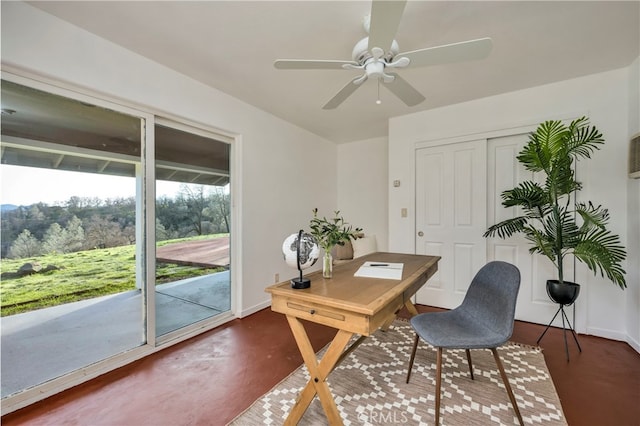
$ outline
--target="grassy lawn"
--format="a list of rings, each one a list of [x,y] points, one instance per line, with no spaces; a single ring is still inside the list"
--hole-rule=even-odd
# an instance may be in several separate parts
[[[1,315],[5,316],[57,305],[126,291],[135,289],[135,245],[104,249],[100,249],[57,255],[54,254],[22,259],[3,259],[0,268],[3,275],[0,284],[0,297]],[[157,284],[208,274],[222,270],[223,268],[207,268],[159,263],[156,268]],[[50,265],[61,269],[14,278],[8,277],[8,274],[15,273],[24,263],[38,263],[44,268]],[[161,242],[157,245],[164,245],[173,242],[191,240],[181,239]],[[193,239],[212,238],[211,235]]]

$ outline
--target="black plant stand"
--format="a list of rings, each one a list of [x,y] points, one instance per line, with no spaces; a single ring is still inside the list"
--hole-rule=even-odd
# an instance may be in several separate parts
[[[577,336],[573,327],[571,323],[568,318],[564,309],[565,305],[560,303],[557,311],[550,322],[547,326],[542,334],[538,339],[536,344],[538,344],[544,336],[559,313],[562,313],[563,334],[567,359],[568,363],[570,360],[569,355],[568,344],[566,334],[565,320],[570,329],[574,339],[580,352],[582,352],[581,347],[578,341]]]

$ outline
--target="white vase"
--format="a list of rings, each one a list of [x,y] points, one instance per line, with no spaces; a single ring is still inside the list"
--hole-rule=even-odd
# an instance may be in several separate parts
[[[332,278],[333,264],[333,260],[330,249],[324,252],[323,261],[323,277],[326,278]]]

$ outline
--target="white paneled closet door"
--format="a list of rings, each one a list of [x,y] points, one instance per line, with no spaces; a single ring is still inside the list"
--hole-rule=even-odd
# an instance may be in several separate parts
[[[515,235],[505,240],[498,238],[487,238],[487,261],[496,260],[501,260],[515,264],[521,271],[521,284],[516,311],[516,317],[521,320],[544,324],[548,323],[558,307],[547,298],[545,283],[547,279],[557,278],[555,270],[549,260],[545,257],[538,255],[533,256],[529,251],[530,245],[522,235]],[[533,173],[528,171],[517,161],[516,157],[528,140],[528,134],[515,135],[488,139],[488,175],[487,198],[488,226],[513,217],[522,213],[513,207],[508,209],[502,206],[501,192],[515,187],[519,182],[533,179]],[[566,264],[567,277],[573,276],[573,265]]]
[[[440,255],[439,270],[416,295],[416,303],[451,308],[460,304],[474,275],[486,262],[486,242],[482,235],[486,229],[486,199],[487,178],[486,139],[423,148],[416,150],[416,254]]]
[[[522,235],[517,235],[506,240],[498,238],[484,238],[483,234],[489,226],[521,213],[512,208],[507,209],[502,206],[501,193],[516,186],[520,181],[532,179],[533,175],[520,165],[516,157],[527,142],[528,134],[522,134],[426,147],[416,150],[416,254],[440,255],[439,270],[416,295],[416,303],[452,309],[460,304],[474,275],[483,265],[492,260],[502,260],[515,264],[521,271],[521,285],[516,313],[518,319],[546,325],[558,308],[547,298],[545,280],[557,278],[552,264],[544,257],[530,254],[529,245]],[[568,276],[573,276],[573,265],[565,264]]]

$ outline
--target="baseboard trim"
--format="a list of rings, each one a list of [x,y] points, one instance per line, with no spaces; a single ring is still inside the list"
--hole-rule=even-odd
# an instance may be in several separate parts
[[[624,333],[617,331],[608,329],[604,329],[595,327],[588,327],[585,334],[592,335],[609,339],[614,340],[627,342],[629,337]]]
[[[639,342],[631,337],[632,336],[627,335],[626,337],[626,341],[636,352],[640,353],[640,342]]]
[[[255,313],[261,310],[271,306],[271,302],[270,300],[266,300],[266,301],[260,303],[246,309],[240,311],[240,316],[238,317],[243,318],[250,315]]]

